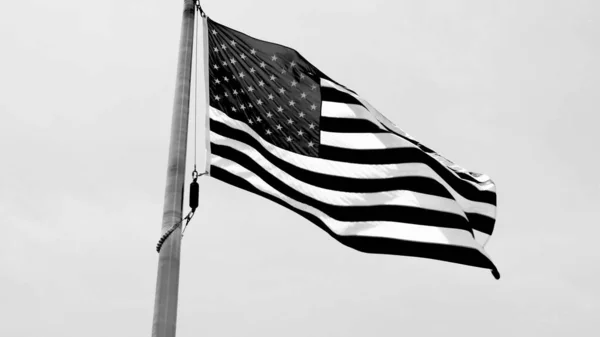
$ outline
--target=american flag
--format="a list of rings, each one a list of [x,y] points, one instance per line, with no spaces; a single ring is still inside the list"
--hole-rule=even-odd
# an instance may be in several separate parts
[[[426,147],[398,128],[357,94],[324,74],[292,48],[256,39],[206,18],[204,35],[208,53],[209,109],[209,150],[207,163],[209,174],[213,177],[276,202],[308,219],[343,244],[364,252],[423,257],[491,269],[498,278],[497,270],[483,248],[494,228],[496,211],[495,184],[485,175],[467,171]]]

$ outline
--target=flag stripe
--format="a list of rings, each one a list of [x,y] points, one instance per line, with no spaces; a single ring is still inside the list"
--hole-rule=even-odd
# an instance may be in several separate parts
[[[347,93],[336,89],[332,87],[325,86],[321,86],[320,95],[321,93],[321,99],[324,101],[343,103],[358,105],[364,105],[360,101],[353,96]]]
[[[322,101],[321,110],[321,114],[323,117],[340,118],[350,118],[368,120],[377,125],[381,130],[385,130],[382,124],[375,118],[371,112],[367,110],[363,105],[359,105],[331,102],[326,101]]]
[[[356,206],[340,206],[327,204],[322,201],[311,198],[292,188],[274,177],[249,157],[234,150],[227,153],[221,148],[214,147],[212,152],[211,165],[216,166],[226,165],[242,167],[255,174],[277,191],[295,200],[311,206],[325,213],[332,218],[341,221],[385,221],[400,222],[431,226],[461,229],[472,232],[467,220],[459,215],[433,210],[429,210],[406,206],[390,205]],[[222,160],[218,161],[218,156],[226,155],[227,161]]]
[[[336,133],[321,131],[321,144],[330,146],[342,148],[362,150],[368,150],[377,149],[382,150],[394,148],[415,148],[414,145],[390,133]]]
[[[347,118],[334,118],[323,116],[321,116],[320,121],[320,130],[323,131],[345,133],[364,133],[375,132],[375,133],[388,132],[372,122],[368,120],[363,119]]]
[[[495,224],[495,216],[490,216],[475,212],[465,212],[470,224],[473,229],[486,234],[490,236],[493,232]]]
[[[495,269],[495,267],[484,251],[474,248],[442,243],[435,243],[410,241],[397,238],[375,237],[351,235],[339,235],[330,228],[317,216],[319,212],[301,207],[297,203],[287,202],[285,196],[264,192],[269,187],[264,184],[259,185],[261,189],[251,182],[216,166],[211,166],[211,176],[229,184],[256,194],[279,204],[297,213],[312,222],[341,243],[362,252],[380,254],[402,255],[426,258],[450,262],[484,268]]]

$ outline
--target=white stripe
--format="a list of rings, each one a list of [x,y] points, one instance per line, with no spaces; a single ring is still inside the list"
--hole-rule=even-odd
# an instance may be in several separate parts
[[[327,204],[338,206],[359,206],[392,205],[405,206],[440,211],[459,215],[466,219],[466,216],[460,206],[454,200],[437,196],[404,190],[400,190],[372,193],[357,193],[338,191],[322,188],[299,180],[274,165],[260,154],[257,150],[250,146],[235,140],[223,137],[217,134],[211,134],[211,138],[213,143],[230,147],[239,151],[247,155],[269,173],[283,183],[289,186],[293,189],[309,197]],[[230,161],[227,159],[220,159],[224,161]]]
[[[294,208],[307,212],[317,217],[325,223],[328,228],[338,235],[343,236],[366,236],[387,238],[427,243],[444,244],[472,248],[477,250],[486,256],[485,252],[471,236],[469,232],[457,229],[409,224],[396,222],[375,221],[371,222],[342,222],[331,218],[319,210],[311,206],[297,201],[277,191],[252,172],[247,170],[238,164],[220,157],[213,155],[212,161],[213,165],[221,168],[251,183],[254,187],[283,201]]]
[[[339,102],[322,101],[321,111],[321,115],[326,117],[337,118],[362,119],[368,120],[375,124],[381,128],[384,129],[380,122],[374,117],[375,116],[362,106],[354,104],[338,103]]]
[[[287,162],[300,168],[323,174],[352,178],[363,179],[377,179],[412,176],[425,177],[434,179],[444,186],[461,206],[465,212],[479,213],[495,219],[496,207],[490,204],[468,200],[452,189],[450,185],[429,167],[425,164],[419,163],[375,165],[345,163],[300,155],[277,147],[267,142],[261,137],[257,135],[255,131],[248,127],[246,123],[232,119],[214,107],[210,107],[210,114],[211,119],[221,122],[233,128],[244,132],[248,134],[256,140],[268,151],[275,156]],[[211,137],[217,134],[211,133]]]
[[[343,148],[362,150],[375,149],[406,148],[416,148],[415,145],[391,133],[338,133],[321,131],[321,144],[326,145]]]

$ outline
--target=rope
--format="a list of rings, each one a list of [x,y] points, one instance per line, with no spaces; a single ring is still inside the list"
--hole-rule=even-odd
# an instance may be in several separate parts
[[[197,164],[197,108],[197,104],[198,98],[197,100],[198,74],[198,28],[199,24],[198,20],[198,16],[196,14],[195,19],[195,33],[194,54],[195,58],[194,75],[194,171],[196,170]],[[200,10],[202,15],[203,12],[200,6],[200,1],[198,0],[196,3],[196,8]]]
[[[200,2],[200,0],[199,0],[196,2],[196,6],[200,13],[200,14],[203,18],[207,16],[206,15],[205,13],[202,9]]]
[[[186,224],[186,228],[189,222],[193,216],[195,210],[191,210],[184,218],[173,225],[162,235],[157,244],[156,247],[157,252],[160,252],[162,246],[167,238],[180,226],[183,221],[183,220],[187,220]]]

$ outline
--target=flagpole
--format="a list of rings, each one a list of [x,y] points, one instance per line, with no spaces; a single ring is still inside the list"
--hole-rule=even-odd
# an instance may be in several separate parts
[[[168,159],[167,176],[161,229],[163,233],[174,224],[181,220],[183,215],[183,197],[185,173],[191,77],[194,37],[194,23],[196,11],[194,0],[183,0],[184,4],[181,31],[175,92]],[[180,268],[181,238],[181,227],[177,227],[165,241],[159,254],[152,332],[152,337],[175,337],[176,331],[177,308]]]

